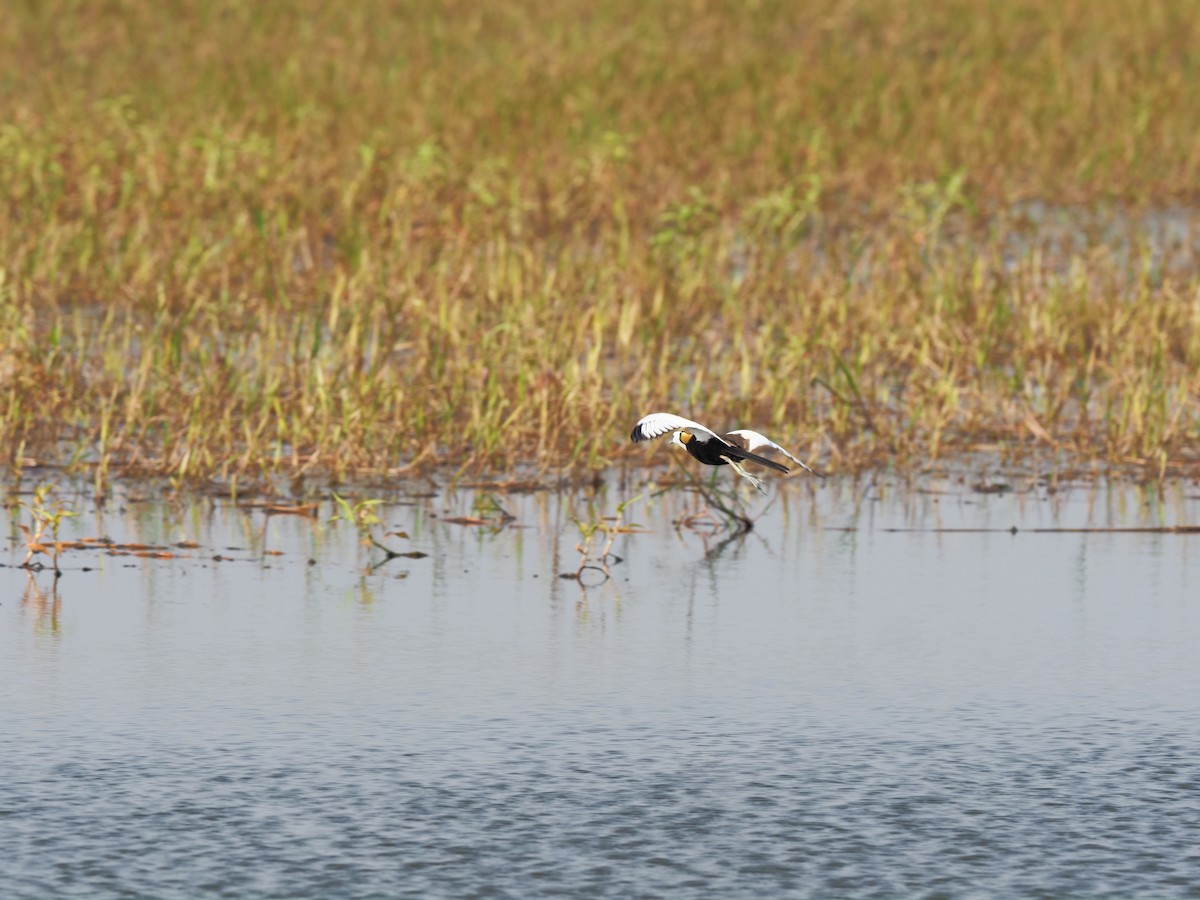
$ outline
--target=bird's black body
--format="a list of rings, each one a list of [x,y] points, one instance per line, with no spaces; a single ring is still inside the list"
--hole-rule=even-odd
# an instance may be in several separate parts
[[[790,469],[774,461],[742,449],[717,437],[696,436],[684,431],[681,437],[688,454],[703,464],[714,466],[726,465],[729,458],[737,460],[748,460],[787,474]]]

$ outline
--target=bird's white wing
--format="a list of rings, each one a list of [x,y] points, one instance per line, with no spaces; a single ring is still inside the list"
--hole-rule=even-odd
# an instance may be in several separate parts
[[[674,431],[685,430],[692,432],[698,436],[710,436],[724,443],[728,443],[713,431],[698,423],[670,413],[658,412],[647,415],[637,422],[631,434],[631,438],[635,443],[653,439]]]
[[[764,448],[768,448],[778,451],[812,474],[811,468],[805,463],[793,455],[781,446],[759,433],[747,428],[729,432],[730,435],[739,435],[747,441],[746,449],[751,452]]]

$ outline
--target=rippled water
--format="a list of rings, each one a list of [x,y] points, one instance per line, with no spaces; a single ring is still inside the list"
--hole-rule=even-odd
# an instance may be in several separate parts
[[[790,482],[769,507],[755,499],[756,530],[733,542],[673,524],[694,502],[676,496],[635,504],[626,516],[648,530],[618,537],[612,581],[588,590],[557,576],[578,566],[576,520],[611,513],[626,494],[500,496],[517,521],[498,529],[445,522],[444,517],[483,514],[469,491],[387,505],[382,518],[411,537],[383,540],[430,556],[384,562],[346,527],[212,503],[119,502],[66,523],[73,535],[201,544],[184,558],[156,560],[69,550],[64,577],[0,568],[0,879],[5,897],[318,897],[611,895],[616,896],[1198,896],[1200,883],[1200,534],[1032,530],[1198,524],[1200,489],[1181,483],[1160,493],[1119,486],[982,495],[952,480],[911,485]],[[25,556],[14,541],[9,566]]]

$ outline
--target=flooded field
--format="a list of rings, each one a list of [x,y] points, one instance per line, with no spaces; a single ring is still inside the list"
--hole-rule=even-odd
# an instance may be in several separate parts
[[[315,518],[207,499],[172,501],[124,487],[104,508],[71,496],[59,537],[112,542],[63,550],[62,573],[20,570],[26,541],[15,529],[0,558],[0,873],[7,897],[776,896],[1196,896],[1200,889],[1200,653],[1200,533],[1200,486],[1180,482],[1161,488],[960,481],[791,480],[764,498],[745,496],[755,529],[737,538],[700,515],[697,497],[679,491],[629,504],[612,547],[611,579],[590,568],[578,582],[580,532],[640,492],[613,481],[593,494],[431,490],[372,507],[378,543],[412,555],[388,559],[322,501]]]

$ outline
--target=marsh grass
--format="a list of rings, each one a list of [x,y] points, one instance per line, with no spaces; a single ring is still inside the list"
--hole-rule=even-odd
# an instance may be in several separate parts
[[[971,449],[1015,460],[1037,453],[1055,465],[1132,466],[1154,478],[1196,466],[1200,379],[1200,291],[1194,211],[1200,175],[1200,22],[1188,0],[1027,2],[699,3],[320,4],[315,2],[162,4],[131,0],[89,8],[53,2],[13,4],[0,23],[0,443],[13,470],[35,459],[90,472],[101,490],[114,474],[165,474],[181,484],[214,478],[234,490],[276,475],[402,474],[437,465],[503,475],[585,474],[622,459],[654,459],[625,441],[632,421],[657,408],[764,429],[828,471],[919,464]],[[1164,238],[1150,227],[1165,216],[1183,221],[1182,237]]]

